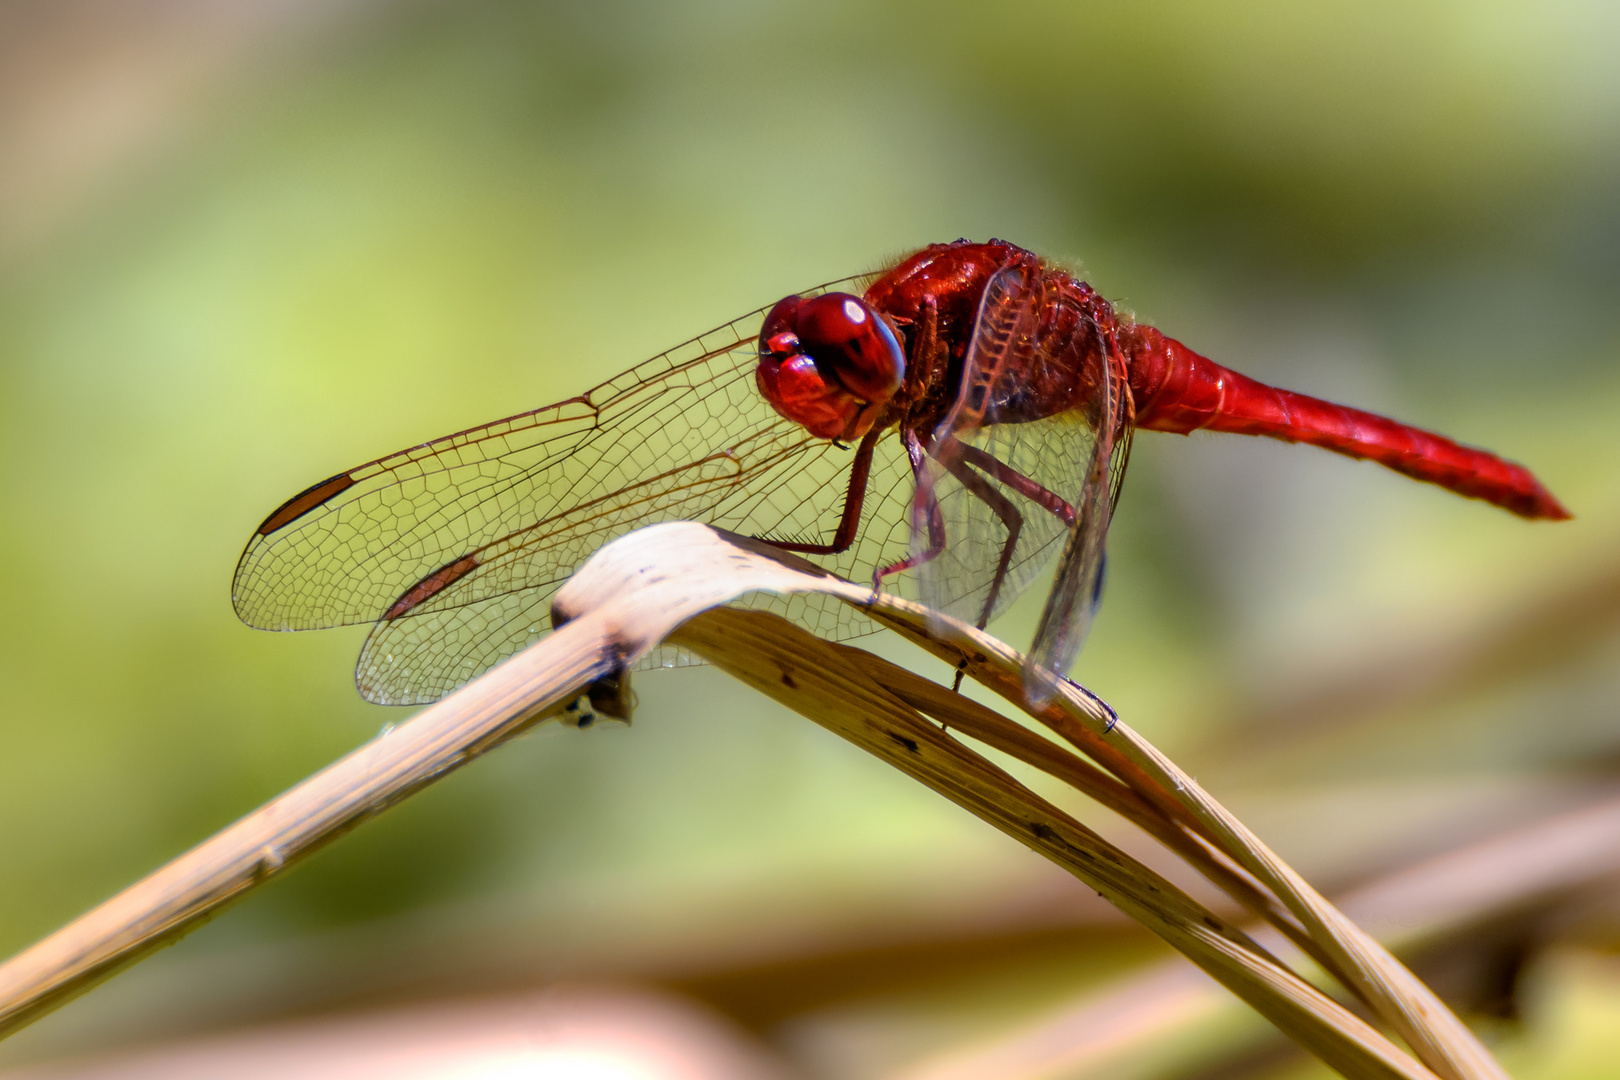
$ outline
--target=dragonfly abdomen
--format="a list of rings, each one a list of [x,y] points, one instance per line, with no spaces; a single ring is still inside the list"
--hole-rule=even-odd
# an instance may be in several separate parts
[[[1132,327],[1128,339],[1130,382],[1139,428],[1185,434],[1198,429],[1262,436],[1313,445],[1351,457],[1373,461],[1412,478],[1437,485],[1467,497],[1479,498],[1527,518],[1568,519],[1571,515],[1526,468],[1483,450],[1461,445],[1445,437],[1366,412],[1267,385],[1220,366],[1148,326]]]

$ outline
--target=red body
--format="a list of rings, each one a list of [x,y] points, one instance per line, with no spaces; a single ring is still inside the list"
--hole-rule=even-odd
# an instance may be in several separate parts
[[[1200,428],[1308,443],[1352,457],[1373,460],[1407,476],[1498,505],[1527,518],[1563,519],[1571,516],[1527,469],[1487,452],[1379,416],[1265,385],[1218,365],[1151,327],[1123,318],[1089,286],[1063,270],[1038,263],[1041,293],[1034,345],[1018,380],[1018,395],[1000,409],[1001,420],[1037,419],[1079,406],[1098,391],[1079,373],[1100,368],[1086,351],[1107,348],[1116,370],[1122,363],[1132,405],[1121,421],[1143,429],[1187,434]],[[871,426],[881,429],[897,423],[920,433],[929,433],[953,402],[987,282],[999,269],[1034,256],[1006,242],[958,242],[925,247],[882,275],[864,292],[867,303],[890,320],[905,339],[904,383]],[[930,347],[919,330],[931,320]]]
[[[985,624],[1052,556],[1058,565],[1025,670],[1032,701],[1043,697],[1079,651],[1102,587],[1104,543],[1131,427],[1185,433],[1201,428],[1312,443],[1538,519],[1570,516],[1527,470],[1486,452],[1373,415],[1258,384],[1121,315],[1087,284],[1012,244],[955,242],[923,248],[872,280],[863,296],[818,289],[718,327],[566,400],[405,449],[316,483],[268,515],[245,547],[231,588],[237,612],[251,625],[280,630],[374,622],[356,670],[357,685],[373,701],[402,704],[433,701],[536,639],[548,625],[546,608],[557,584],[605,540],[652,521],[697,520],[820,558],[835,573],[885,578],[911,568],[930,606]],[[803,607],[804,625],[840,636],[871,628],[829,597],[826,609]]]

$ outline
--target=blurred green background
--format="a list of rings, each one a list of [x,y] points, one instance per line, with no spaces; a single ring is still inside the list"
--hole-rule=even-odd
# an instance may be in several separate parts
[[[1607,790],[1620,763],[1620,420],[1620,7],[1594,3],[771,3],[91,2],[0,5],[0,950],[12,953],[407,714],[363,704],[348,677],[364,630],[281,636],[249,632],[231,613],[227,585],[242,542],[267,511],[312,481],[392,449],[566,396],[743,311],[932,241],[997,236],[1084,266],[1088,281],[1140,317],[1244,373],[1426,425],[1529,464],[1577,515],[1568,525],[1535,525],[1323,452],[1234,437],[1139,437],[1113,537],[1110,595],[1077,674],[1326,885],[1349,882]],[[872,1076],[1070,996],[1154,951],[1019,848],[901,777],[706,669],[643,676],[634,727],[537,731],[343,840],[181,944],[0,1047],[1,1064],[286,1016],[568,977],[673,986],[726,1012],[810,1075]],[[1500,1030],[1517,1075],[1574,1078],[1620,1046],[1620,969],[1592,942],[1538,950],[1520,1024]],[[1035,612],[1027,603],[992,629],[1026,644]],[[886,966],[813,967],[833,956],[910,956]]]

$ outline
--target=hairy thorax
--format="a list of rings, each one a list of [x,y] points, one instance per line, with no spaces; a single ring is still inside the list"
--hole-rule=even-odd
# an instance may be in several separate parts
[[[992,404],[1001,422],[1032,421],[1075,408],[1092,397],[1101,354],[1119,361],[1119,320],[1111,306],[1088,285],[1015,245],[995,240],[980,244],[960,240],[921,249],[878,277],[866,290],[865,301],[893,322],[906,341],[907,373],[905,384],[879,425],[899,424],[921,433],[930,431],[955,401],[987,284],[996,272],[1027,259],[1036,270],[1038,285],[1028,348],[1011,349],[1005,362],[1015,367],[996,381],[1000,397]]]

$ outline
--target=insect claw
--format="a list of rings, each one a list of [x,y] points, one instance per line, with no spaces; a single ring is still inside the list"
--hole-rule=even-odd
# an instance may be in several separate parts
[[[1106,701],[1073,679],[1063,676],[1063,681],[1078,691],[1090,701],[1101,708],[1108,715],[1104,727],[1104,734],[1112,731],[1119,721],[1118,714],[1110,704]]]
[[[882,570],[874,572],[872,579],[872,593],[865,603],[869,606],[876,604],[882,592]]]

